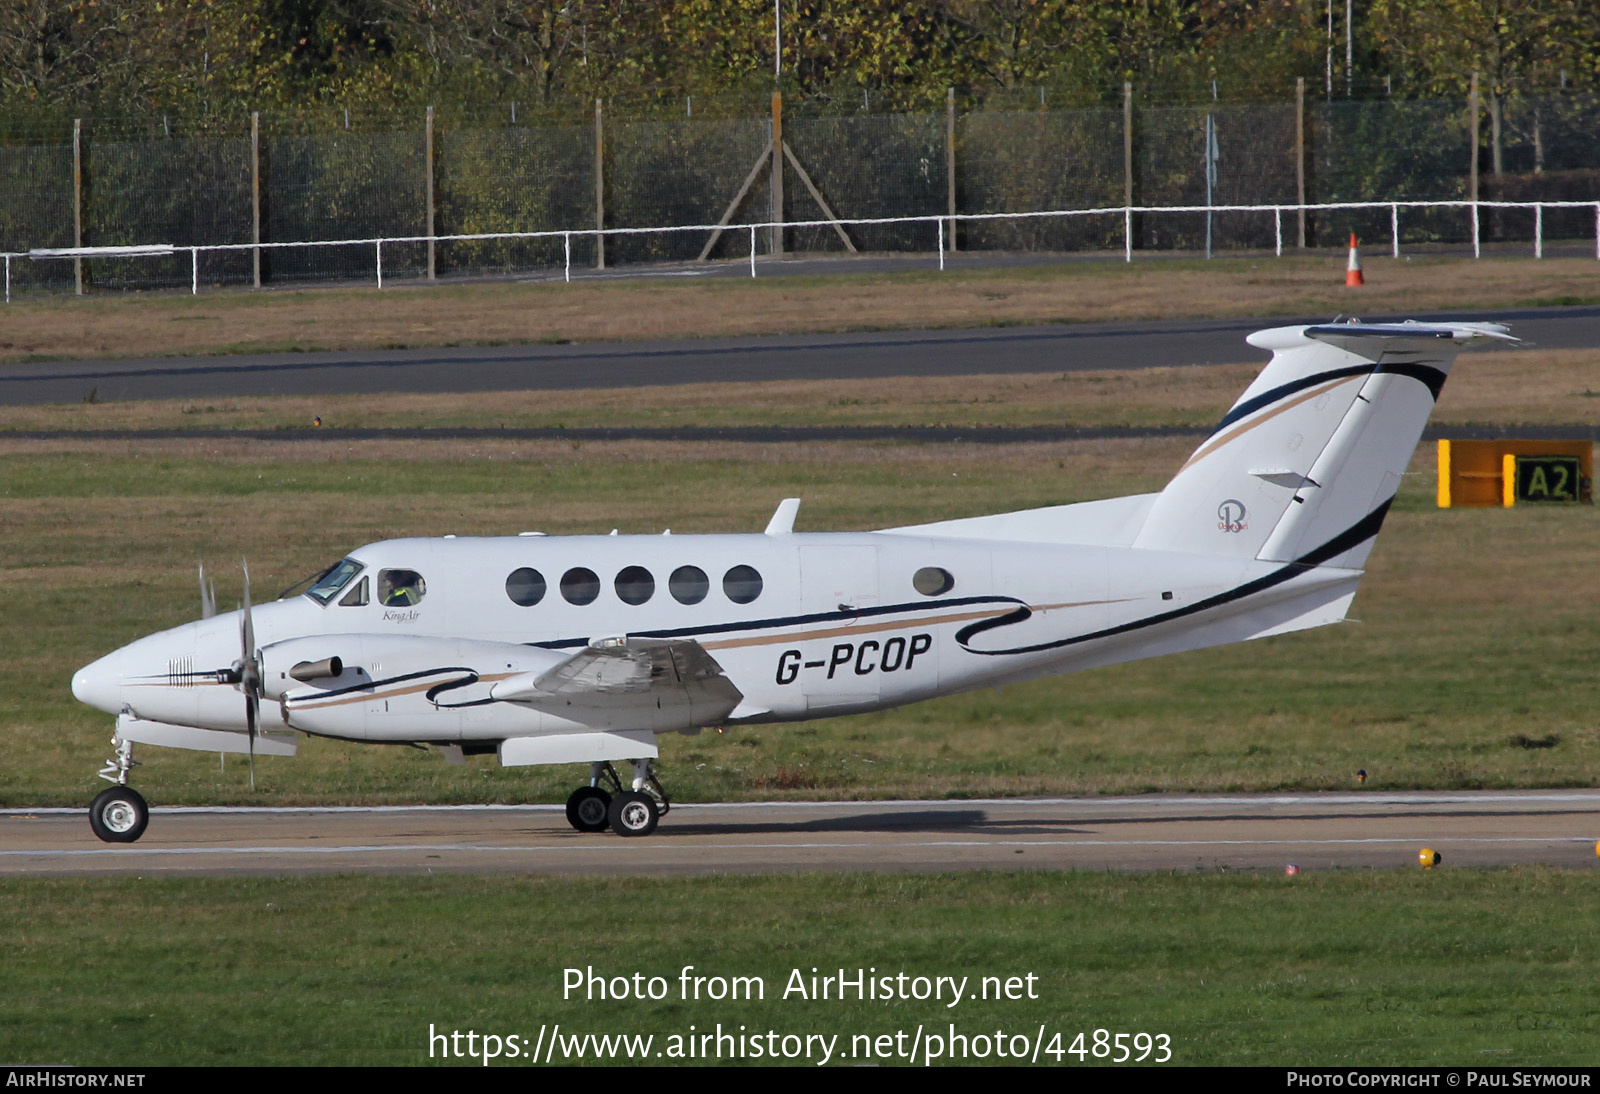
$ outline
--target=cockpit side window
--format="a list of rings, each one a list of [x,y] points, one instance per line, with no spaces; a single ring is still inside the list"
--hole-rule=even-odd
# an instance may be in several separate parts
[[[343,606],[365,606],[370,602],[369,589],[369,580],[367,576],[362,576],[358,582],[340,599],[339,604]]]
[[[364,568],[364,564],[352,558],[346,558],[327,571],[305,594],[321,604],[326,604],[337,594]]]
[[[382,605],[390,607],[414,606],[422,600],[426,592],[425,581],[419,573],[413,570],[396,568],[380,570],[378,580],[379,597]]]

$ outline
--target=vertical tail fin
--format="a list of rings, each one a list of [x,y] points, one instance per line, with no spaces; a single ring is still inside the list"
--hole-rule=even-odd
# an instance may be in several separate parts
[[[1349,324],[1276,328],[1250,335],[1249,344],[1274,351],[1270,362],[1156,500],[1133,546],[1359,569],[1363,564],[1455,357],[1463,346],[1484,339],[1513,340],[1505,327],[1490,323]]]

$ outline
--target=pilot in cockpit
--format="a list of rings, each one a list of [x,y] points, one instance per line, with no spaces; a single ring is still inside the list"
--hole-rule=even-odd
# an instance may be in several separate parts
[[[421,601],[424,590],[423,580],[417,572],[404,569],[390,569],[383,571],[380,582],[381,602],[384,606],[397,607],[413,606]]]

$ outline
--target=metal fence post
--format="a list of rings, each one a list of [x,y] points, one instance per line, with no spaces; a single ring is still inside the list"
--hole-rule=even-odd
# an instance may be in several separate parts
[[[1306,182],[1305,109],[1305,77],[1296,77],[1296,134],[1295,138],[1296,162],[1297,203],[1300,207],[1297,211],[1297,248],[1303,250],[1307,245]]]
[[[83,248],[82,213],[83,182],[82,165],[81,119],[75,119],[73,129],[74,219],[74,232],[73,247]],[[82,257],[74,257],[74,271],[75,293],[81,295],[84,290]]]
[[[252,197],[252,286],[258,290],[261,286],[261,250],[259,245],[261,241],[260,168],[259,112],[251,112],[251,175]]]
[[[1123,165],[1124,169],[1125,249],[1127,260],[1131,262],[1132,234],[1131,208],[1134,204],[1134,180],[1133,91],[1131,81],[1125,81],[1123,85]]]
[[[595,135],[594,158],[595,191],[596,269],[606,269],[604,229],[604,179],[603,156],[603,124],[602,101],[598,97],[595,101]]]
[[[431,104],[426,107],[425,124],[426,215],[427,255],[427,278],[431,281],[436,280],[435,202],[434,143],[434,108]]]
[[[958,251],[956,224],[956,155],[955,132],[955,99],[953,86],[947,89],[946,107],[947,207],[947,212],[950,219],[949,248],[953,252]]]
[[[1469,200],[1471,204],[1471,221],[1474,258],[1480,257],[1479,167],[1480,124],[1479,73],[1475,71],[1470,76],[1468,107],[1469,119]]]
[[[781,92],[773,91],[771,103],[772,153],[771,176],[771,207],[770,252],[776,255],[784,253],[784,230],[782,224],[784,217],[782,107]]]
[[[1470,79],[1468,104],[1469,124],[1469,200],[1475,203],[1479,200],[1479,150],[1480,138],[1479,73],[1473,72]]]

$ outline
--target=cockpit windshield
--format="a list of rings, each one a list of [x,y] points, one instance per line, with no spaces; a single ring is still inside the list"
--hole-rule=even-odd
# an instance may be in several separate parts
[[[352,558],[346,558],[324,572],[306,592],[306,595],[320,603],[326,604],[364,568],[364,564]]]

